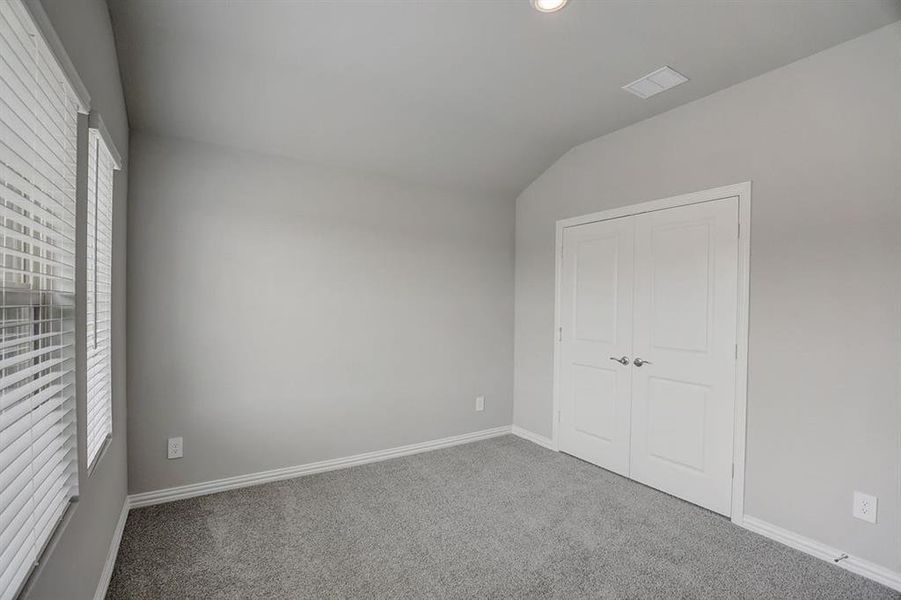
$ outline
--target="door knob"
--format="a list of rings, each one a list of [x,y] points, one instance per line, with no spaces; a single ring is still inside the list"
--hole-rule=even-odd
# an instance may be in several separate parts
[[[614,357],[610,357],[610,360],[616,361],[625,366],[629,364],[629,360],[627,356],[623,356],[619,358]]]
[[[636,367],[640,367],[646,364],[654,364],[649,361],[647,361],[637,357],[633,362],[633,363]]]

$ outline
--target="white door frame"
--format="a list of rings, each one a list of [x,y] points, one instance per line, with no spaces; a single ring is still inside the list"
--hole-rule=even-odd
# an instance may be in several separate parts
[[[750,274],[751,181],[681,195],[560,220],[556,221],[555,264],[555,301],[553,419],[552,436],[553,448],[559,451],[558,435],[560,408],[559,388],[560,382],[560,318],[563,236],[565,228],[596,222],[733,197],[738,197],[739,207],[739,238],[737,344],[733,446],[733,464],[734,468],[730,519],[733,523],[741,524],[743,520],[746,447],[747,405],[749,292]]]

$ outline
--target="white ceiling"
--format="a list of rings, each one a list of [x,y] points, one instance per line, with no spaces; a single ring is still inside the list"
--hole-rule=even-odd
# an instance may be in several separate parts
[[[516,195],[563,153],[575,145],[724,88],[900,19],[901,0],[656,0],[572,0],[563,11],[548,15],[532,10],[528,0],[340,0],[328,1],[222,0],[110,0],[132,128],[291,157],[318,164],[353,168],[425,184],[504,196]],[[665,64],[689,76],[690,82],[644,101],[627,93],[620,87]]]

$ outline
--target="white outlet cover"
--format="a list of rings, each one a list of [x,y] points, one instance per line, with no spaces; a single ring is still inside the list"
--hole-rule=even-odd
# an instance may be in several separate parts
[[[483,396],[480,396],[476,397],[476,405],[475,410],[478,411],[483,411],[484,409],[485,401],[485,397]]]
[[[852,515],[856,518],[872,523],[877,523],[877,517],[878,499],[874,496],[855,491],[853,502]]]
[[[174,459],[183,457],[183,438],[181,437],[168,438],[167,449],[167,459]]]

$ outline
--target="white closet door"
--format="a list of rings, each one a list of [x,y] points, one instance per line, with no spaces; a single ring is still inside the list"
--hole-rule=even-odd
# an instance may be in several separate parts
[[[635,253],[634,356],[649,363],[634,362],[632,369],[632,395],[631,478],[722,514],[730,514],[734,421],[738,243],[738,198],[730,198],[639,215],[635,219]]]
[[[572,227],[564,230],[561,282],[560,402],[559,447],[563,451],[628,477],[629,469],[629,433],[632,365],[611,360],[631,356],[632,336],[632,302],[634,258],[634,218],[629,217]]]

